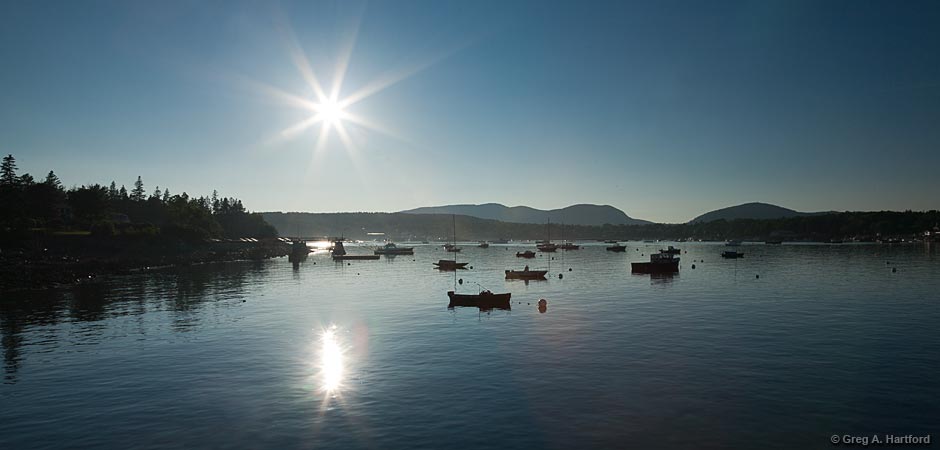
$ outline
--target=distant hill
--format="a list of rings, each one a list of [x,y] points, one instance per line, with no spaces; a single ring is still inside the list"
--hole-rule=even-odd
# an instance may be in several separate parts
[[[753,202],[719,209],[703,214],[691,220],[690,223],[702,222],[705,223],[722,219],[726,220],[745,219],[770,220],[775,219],[826,214],[817,212],[813,213],[801,212],[770,204],[757,202]]]
[[[775,219],[715,221],[678,224],[614,225],[599,226],[565,225],[565,235],[567,239],[581,242],[614,239],[619,241],[661,239],[666,240],[689,239],[693,240],[722,241],[729,239],[754,240],[759,241],[784,235],[791,241],[826,242],[832,239],[856,238],[870,240],[877,236],[894,236],[912,240],[923,239],[925,231],[932,230],[940,221],[940,211],[910,212],[879,211],[875,212],[806,213],[802,216]],[[453,239],[455,226],[458,239],[465,242],[482,240],[511,239],[518,244],[529,245],[520,241],[547,238],[545,223],[512,223],[459,215],[437,214],[371,213],[339,213],[267,212],[261,214],[265,220],[277,229],[281,236],[313,238],[329,236],[344,236],[348,239],[377,240],[389,239],[396,242],[419,241],[445,242]],[[557,228],[551,235],[557,239],[562,236]]]
[[[505,205],[494,203],[476,205],[468,204],[418,208],[400,212],[408,214],[454,214],[513,223],[533,223],[544,224],[550,219],[552,223],[576,225],[602,225],[606,224],[621,225],[635,225],[648,224],[652,222],[632,218],[617,208],[607,205],[580,204],[552,210],[540,210],[525,206],[506,207]]]

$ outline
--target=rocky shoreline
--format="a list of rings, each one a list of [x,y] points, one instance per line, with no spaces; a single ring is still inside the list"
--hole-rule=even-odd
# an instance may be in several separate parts
[[[252,260],[260,260],[285,256],[290,253],[290,246],[277,240],[266,240],[254,242],[209,242],[194,244],[186,244],[175,242],[122,242],[118,241],[92,242],[88,245],[72,246],[32,246],[32,248],[4,249],[0,253],[0,293],[24,290],[48,289],[95,282],[101,276],[133,274],[147,271],[200,264]]]

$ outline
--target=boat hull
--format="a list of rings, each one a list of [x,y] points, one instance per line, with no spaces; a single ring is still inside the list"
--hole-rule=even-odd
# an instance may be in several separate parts
[[[379,255],[333,255],[332,258],[335,261],[358,260],[375,260],[379,259]]]
[[[526,252],[522,253],[516,252],[516,257],[526,258],[528,259],[535,258],[535,253],[533,252]]]
[[[458,262],[446,260],[441,260],[432,264],[434,264],[438,270],[450,270],[465,269],[469,262]]]
[[[648,262],[635,262],[631,263],[632,273],[675,273],[679,272],[679,261],[673,261],[671,262],[656,263]]]
[[[461,306],[468,307],[477,307],[481,309],[510,309],[510,305],[511,293],[497,294],[488,293],[472,294],[458,294],[453,291],[448,291],[448,296],[450,300],[449,307]]]
[[[404,248],[400,249],[392,250],[378,249],[374,250],[374,255],[413,255],[414,253],[413,248]]]
[[[508,279],[533,280],[544,280],[547,274],[547,270],[533,270],[525,271],[505,270],[505,278]]]
[[[625,252],[627,247],[623,246],[611,246],[606,248],[607,251],[618,252]]]
[[[742,258],[744,257],[744,253],[736,252],[723,252],[721,256],[724,258],[733,259]]]

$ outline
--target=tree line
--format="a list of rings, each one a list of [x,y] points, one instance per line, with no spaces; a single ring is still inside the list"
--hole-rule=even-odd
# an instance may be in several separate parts
[[[176,238],[191,241],[219,238],[253,237],[257,238],[274,237],[278,232],[258,214],[249,212],[238,198],[220,196],[216,190],[209,196],[191,197],[185,192],[173,195],[169,189],[156,186],[149,195],[139,175],[130,190],[111,181],[110,185],[92,184],[65,188],[56,174],[51,170],[41,182],[28,174],[18,175],[14,155],[6,155],[0,165],[0,232],[9,237],[20,237],[34,233],[72,231],[87,231],[97,236],[132,236]]]

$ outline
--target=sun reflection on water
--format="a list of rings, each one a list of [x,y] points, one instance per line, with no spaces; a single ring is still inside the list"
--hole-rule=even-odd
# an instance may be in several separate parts
[[[320,360],[321,388],[325,392],[330,393],[339,391],[342,386],[344,371],[344,357],[343,350],[336,335],[336,326],[334,325],[322,333],[321,338]]]

